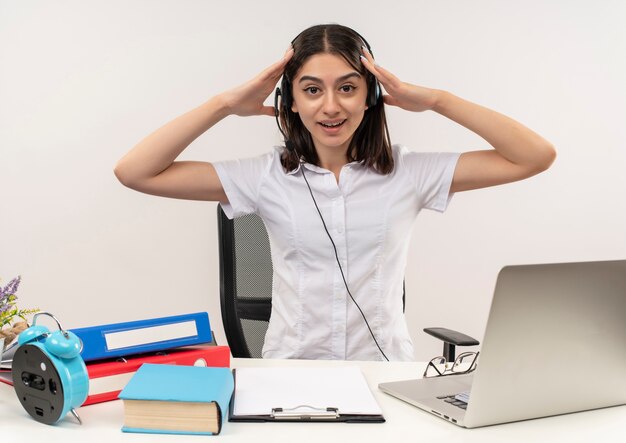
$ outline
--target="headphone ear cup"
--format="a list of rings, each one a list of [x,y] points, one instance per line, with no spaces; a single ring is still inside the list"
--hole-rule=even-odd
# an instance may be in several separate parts
[[[291,85],[289,81],[284,74],[281,83],[281,106],[284,113],[286,110],[290,110],[293,102],[291,93],[292,95]]]
[[[378,81],[374,75],[371,75],[369,80],[368,89],[367,104],[368,108],[373,107],[377,105],[381,97],[381,90],[380,85]]]
[[[51,354],[64,359],[71,359],[77,357],[81,351],[81,343],[79,338],[73,333],[69,331],[54,331],[45,342],[44,345],[45,349]]]

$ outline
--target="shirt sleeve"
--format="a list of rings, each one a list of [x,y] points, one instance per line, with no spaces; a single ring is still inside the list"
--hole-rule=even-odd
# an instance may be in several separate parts
[[[460,153],[445,152],[433,153],[414,152],[410,151],[405,147],[400,148],[399,156],[410,182],[414,187],[421,202],[421,207],[441,212],[445,211],[453,195],[450,192],[452,181]]]
[[[272,159],[274,153],[269,153],[262,156],[244,159],[221,161],[212,163],[217,173],[223,188],[228,199],[228,203],[221,203],[222,208],[229,219],[257,212],[258,191],[264,178],[268,172]]]

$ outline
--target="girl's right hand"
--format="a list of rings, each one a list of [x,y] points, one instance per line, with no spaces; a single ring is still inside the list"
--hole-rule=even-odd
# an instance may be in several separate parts
[[[294,51],[291,46],[285,53],[282,59],[271,65],[249,81],[237,87],[222,93],[221,96],[230,114],[242,116],[266,115],[271,116],[275,116],[275,110],[273,106],[265,106],[264,102],[273,91],[284,70],[284,67],[293,55]]]

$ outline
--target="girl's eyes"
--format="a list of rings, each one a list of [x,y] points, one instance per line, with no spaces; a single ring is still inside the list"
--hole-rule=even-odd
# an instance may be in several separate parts
[[[312,86],[305,88],[304,91],[311,95],[316,95],[320,92],[320,88],[313,86]],[[344,85],[339,88],[340,91],[344,93],[348,93],[352,92],[356,89],[355,86],[351,85]]]

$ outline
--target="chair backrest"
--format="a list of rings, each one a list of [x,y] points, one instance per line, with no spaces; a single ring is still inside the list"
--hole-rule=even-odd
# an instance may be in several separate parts
[[[233,357],[260,358],[271,311],[272,281],[273,270],[269,240],[265,226],[261,218],[253,214],[233,219],[228,219],[219,204],[217,208],[219,243],[220,271],[220,298],[223,324],[227,340]]]

